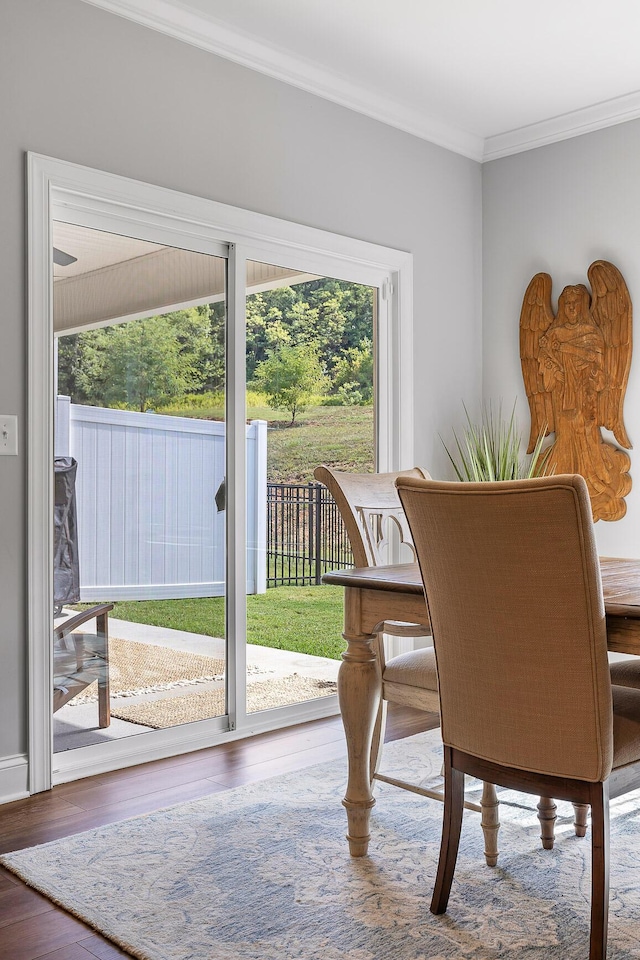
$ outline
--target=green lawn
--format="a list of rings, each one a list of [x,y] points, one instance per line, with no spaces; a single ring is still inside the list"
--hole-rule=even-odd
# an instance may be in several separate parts
[[[374,411],[372,406],[314,406],[299,414],[294,426],[290,426],[288,414],[263,406],[250,406],[247,410],[247,419],[263,419],[269,422],[267,474],[271,482],[307,482],[312,480],[314,467],[324,462],[338,469],[364,472],[373,470]],[[306,587],[294,586],[269,589],[266,594],[247,596],[248,643],[338,659],[346,646],[341,636],[343,616],[343,592],[341,588],[323,585]],[[221,597],[183,600],[117,602],[112,617],[212,636],[224,636],[224,601]],[[224,413],[220,407],[162,409],[163,413],[207,419],[221,419]]]
[[[325,463],[337,469],[355,472],[373,472],[374,444],[374,424],[373,407],[345,406],[341,407],[315,407],[303,412],[293,427],[287,422],[271,420],[268,433],[267,462],[267,474],[270,482],[306,482],[313,479],[313,471],[317,465]]]
[[[247,596],[248,643],[337,659],[339,659],[346,645],[341,636],[343,625],[343,588],[323,585],[305,587],[297,586],[272,588],[264,594]],[[224,636],[224,598],[196,598],[198,599],[116,602],[110,617],[211,636]]]
[[[268,422],[267,476],[271,482],[307,482],[312,479],[315,466],[325,463],[338,469],[359,472],[374,472],[374,411],[372,406],[319,406],[311,407],[299,414],[292,427],[288,413],[273,410],[266,406],[248,406],[246,419],[262,419]],[[206,419],[223,419],[224,413],[220,407],[191,409],[163,408],[161,413]]]

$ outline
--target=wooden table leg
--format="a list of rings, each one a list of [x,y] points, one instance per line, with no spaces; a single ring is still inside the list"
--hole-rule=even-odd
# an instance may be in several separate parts
[[[375,649],[376,636],[359,633],[360,621],[360,591],[347,589],[345,596],[345,631],[343,635],[348,644],[348,648],[343,655],[338,677],[338,693],[346,740],[348,759],[348,784],[343,804],[347,810],[349,850],[353,858],[366,855],[370,838],[369,829],[370,811],[375,802],[371,791],[370,770],[370,759],[373,731],[381,695],[381,682]]]
[[[497,798],[495,785],[484,781],[481,802],[481,824],[484,836],[485,846],[485,857],[487,865],[496,867],[499,853],[497,839],[500,826],[499,817],[499,802]]]

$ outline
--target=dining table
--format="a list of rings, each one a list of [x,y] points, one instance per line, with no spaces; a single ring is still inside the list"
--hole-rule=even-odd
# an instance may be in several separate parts
[[[431,633],[420,571],[417,562],[331,571],[323,575],[323,582],[344,587],[344,638],[347,643],[338,675],[338,696],[347,745],[348,771],[347,787],[343,801],[347,814],[349,851],[354,858],[366,855],[370,839],[369,826],[371,810],[375,803],[369,765],[373,730],[382,695],[382,676],[376,653],[376,640],[387,620],[423,625],[425,637]],[[613,652],[640,655],[640,560],[600,557],[600,564],[606,619],[608,649]],[[483,822],[485,842],[494,854],[486,861],[497,860],[497,801],[486,803],[490,814]],[[494,785],[487,785],[487,789],[495,796]]]

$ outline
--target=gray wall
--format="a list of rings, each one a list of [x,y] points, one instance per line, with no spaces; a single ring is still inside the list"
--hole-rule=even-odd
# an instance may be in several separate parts
[[[596,258],[612,261],[625,276],[637,314],[640,310],[640,178],[637,167],[640,156],[640,122],[635,121],[483,165],[483,334],[483,391],[486,398],[502,398],[510,404],[517,396],[521,424],[528,433],[530,420],[519,361],[519,319],[524,291],[534,274],[543,270],[552,276],[554,309],[560,292],[566,284],[587,283],[586,270]],[[601,555],[640,557],[640,476],[637,453],[631,450],[631,474],[634,485],[627,499],[627,514],[622,520],[596,524],[596,535]],[[632,443],[640,449],[640,344],[632,361],[625,406],[625,422]]]
[[[409,251],[415,256],[415,357],[416,459],[440,476],[447,470],[436,434],[460,419],[461,398],[475,406],[480,394],[481,174],[475,163],[359,115],[104,12],[77,0],[0,2],[0,278],[3,338],[0,353],[0,412],[17,413],[25,426],[25,150],[33,151],[339,233]],[[26,750],[26,700],[25,456],[0,460],[0,498],[3,520],[0,554],[0,759]]]

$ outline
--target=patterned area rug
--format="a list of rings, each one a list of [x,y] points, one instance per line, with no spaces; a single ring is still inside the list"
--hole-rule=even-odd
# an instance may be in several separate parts
[[[372,816],[370,857],[350,859],[344,837],[346,822],[341,802],[345,780],[344,762],[331,762],[2,857],[0,862],[142,960],[494,960],[584,960],[588,953],[590,878],[590,842],[574,837],[567,805],[562,805],[554,851],[541,850],[534,798],[501,790],[500,860],[497,869],[485,866],[479,815],[466,810],[460,854],[447,915],[435,917],[429,911],[441,829],[442,805],[382,784]],[[640,791],[612,803],[612,863],[608,960],[640,959]],[[435,779],[442,760],[437,730],[392,744],[385,749],[385,770],[392,773],[424,771],[426,782]]]

